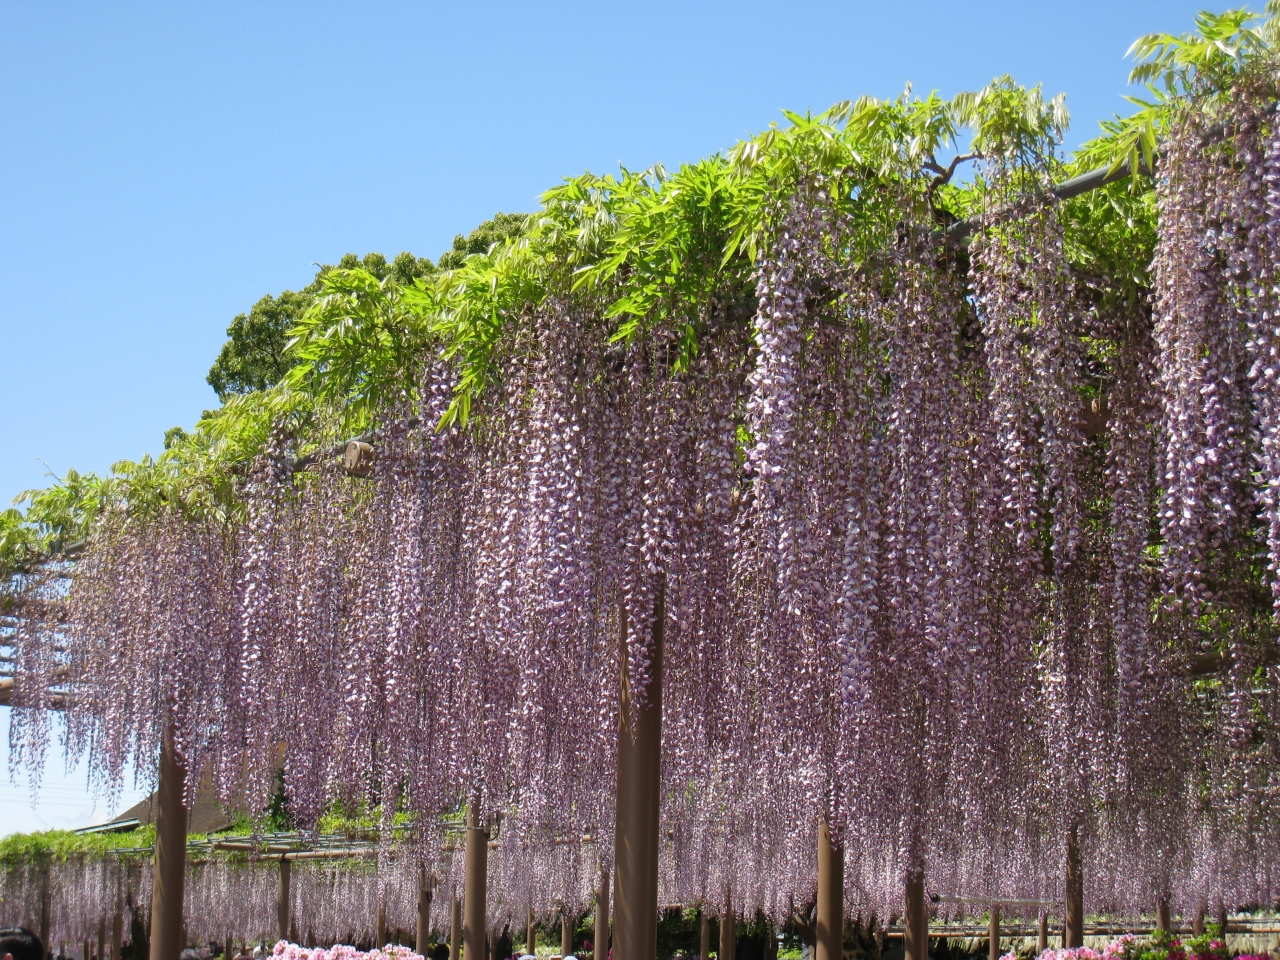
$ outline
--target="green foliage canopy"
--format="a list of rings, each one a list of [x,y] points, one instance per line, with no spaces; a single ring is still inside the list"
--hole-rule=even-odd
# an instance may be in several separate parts
[[[817,116],[794,114],[726,152],[669,172],[662,168],[575,177],[546,192],[536,214],[500,214],[455,242],[436,264],[404,252],[389,263],[380,254],[348,255],[300,291],[267,296],[234,320],[208,379],[224,402],[189,431],[170,431],[162,455],[117,463],[108,479],[72,474],[47,489],[22,495],[28,510],[0,513],[0,569],[10,573],[86,533],[108,505],[133,510],[176,508],[229,519],[238,511],[236,485],[274,426],[289,433],[292,453],[301,456],[375,425],[380,415],[414,411],[421,364],[438,359],[454,364],[457,389],[444,423],[466,425],[486,387],[501,377],[504,358],[520,346],[507,340],[513,321],[551,295],[592,296],[616,322],[605,350],[646,330],[662,329],[677,345],[677,371],[697,353],[700,332],[713,322],[750,323],[755,258],[779,219],[774,200],[804,179],[819,176],[856,228],[854,259],[873,256],[898,227],[886,198],[908,190],[928,204],[939,230],[983,208],[987,188],[981,171],[963,183],[955,177],[963,162],[1035,157],[1033,191],[1085,170],[1129,164],[1132,177],[1063,204],[1062,215],[1072,267],[1096,279],[1102,295],[1141,302],[1147,295],[1156,216],[1150,187],[1158,140],[1181,108],[1214,109],[1236,88],[1275,68],[1279,0],[1270,0],[1264,18],[1239,11],[1198,15],[1193,34],[1144,36],[1133,45],[1134,79],[1153,94],[1132,116],[1104,122],[1101,135],[1064,160],[1044,145],[1059,143],[1068,121],[1064,101],[1000,76],[984,89],[946,100],[935,93],[844,102]]]

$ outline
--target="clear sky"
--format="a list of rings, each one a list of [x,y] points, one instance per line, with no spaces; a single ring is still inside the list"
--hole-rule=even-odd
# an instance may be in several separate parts
[[[344,252],[412,252],[435,259],[453,240],[496,212],[531,210],[540,192],[571,174],[695,161],[781,119],[780,110],[818,110],[858,95],[894,96],[911,80],[919,92],[975,89],[1001,73],[1066,94],[1073,121],[1068,147],[1095,134],[1098,120],[1127,111],[1125,50],[1143,32],[1190,30],[1198,3],[1185,0],[970,0],[962,2],[700,3],[294,3],[5,4],[0,49],[0,508],[23,489],[47,483],[46,470],[104,470],[115,460],[159,452],[166,427],[193,424],[217,399],[203,380],[232,319],[266,293],[306,285],[319,262],[335,262]],[[0,787],[0,833],[33,827],[26,791]]]

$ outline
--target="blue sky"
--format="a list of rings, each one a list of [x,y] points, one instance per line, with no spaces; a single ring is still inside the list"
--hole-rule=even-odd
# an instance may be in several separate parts
[[[68,468],[103,471],[115,460],[159,452],[166,427],[191,424],[217,400],[203,380],[232,318],[266,293],[305,285],[318,263],[372,250],[437,257],[453,239],[498,211],[531,210],[539,193],[570,174],[696,160],[780,119],[780,109],[815,110],[864,94],[895,96],[909,80],[919,92],[974,90],[1001,72],[1066,95],[1073,120],[1068,147],[1094,134],[1098,121],[1126,108],[1127,46],[1143,32],[1190,30],[1197,3],[1180,0],[793,3],[499,3],[7,4],[0,46],[0,503]],[[34,827],[25,791],[0,790],[0,833]],[[83,779],[49,771],[50,789],[83,790]]]

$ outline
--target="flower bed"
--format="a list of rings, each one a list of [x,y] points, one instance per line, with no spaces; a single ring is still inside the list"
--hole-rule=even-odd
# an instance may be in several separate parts
[[[1224,942],[1208,934],[1183,939],[1166,934],[1157,934],[1151,938],[1142,938],[1132,935],[1124,935],[1105,944],[1100,950],[1090,947],[1045,950],[1035,960],[1231,960],[1231,954]],[[1233,960],[1273,960],[1269,953],[1240,955]],[[1012,950],[1000,960],[1020,960]]]
[[[354,946],[338,944],[328,948],[319,947],[307,948],[281,939],[275,945],[272,952],[273,956],[282,960],[425,960],[422,956],[408,947],[397,945],[389,945],[366,952],[357,950]]]

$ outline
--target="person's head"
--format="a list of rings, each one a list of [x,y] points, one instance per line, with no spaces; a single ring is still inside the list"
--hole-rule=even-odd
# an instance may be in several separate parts
[[[44,960],[44,947],[39,937],[31,931],[22,927],[0,929],[0,960]]]

